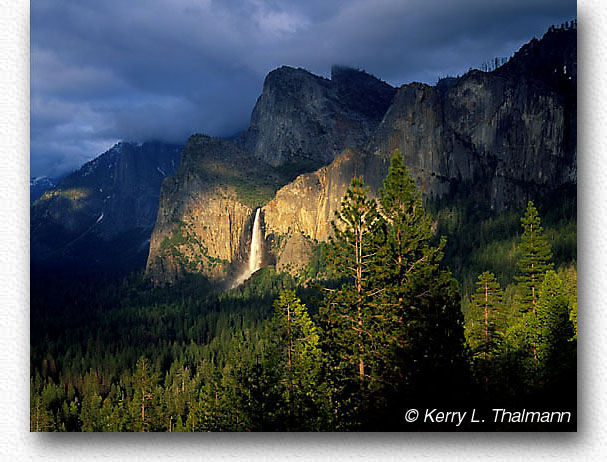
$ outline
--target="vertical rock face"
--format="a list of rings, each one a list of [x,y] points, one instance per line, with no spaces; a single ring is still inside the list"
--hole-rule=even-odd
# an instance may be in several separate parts
[[[147,254],[149,239],[156,220],[161,182],[165,177],[174,173],[178,165],[181,154],[182,146],[156,142],[140,144],[122,142],[61,180],[55,188],[46,191],[31,207],[31,264],[57,269],[64,268],[93,270],[122,268],[130,269],[141,265]]]
[[[227,264],[244,256],[245,249],[243,244],[246,238],[246,230],[252,209],[240,203],[234,190],[230,188],[209,188],[201,184],[198,178],[190,177],[180,184],[172,178],[163,185],[163,196],[159,207],[162,212],[152,235],[146,272],[156,284],[174,283],[186,273],[200,273],[215,279],[222,279],[226,274]],[[180,203],[176,209],[175,202]]]
[[[375,192],[383,180],[388,167],[388,159],[367,155],[361,152],[348,149],[342,153],[329,165],[320,169],[315,172],[301,175],[295,180],[278,191],[275,196],[263,209],[267,234],[290,236],[300,234],[312,240],[323,241],[327,239],[331,232],[331,222],[353,177],[362,175]]]
[[[309,171],[328,164],[345,148],[362,146],[380,122],[395,93],[394,88],[363,72],[341,67],[333,67],[331,80],[316,76],[304,70],[287,67],[282,67],[271,72],[265,79],[263,91],[253,111],[249,128],[241,136],[241,145],[256,158],[275,166],[292,165],[300,169]]]
[[[500,209],[510,204],[524,201],[528,195],[557,187],[561,184],[576,181],[576,60],[575,29],[548,32],[541,41],[534,40],[524,47],[505,65],[490,73],[472,71],[460,78],[441,82],[435,87],[419,84],[406,85],[400,88],[382,122],[367,146],[368,151],[380,156],[387,156],[397,148],[403,152],[406,163],[426,194],[443,196],[454,182],[474,184],[485,187],[495,208]]]
[[[352,177],[363,176],[373,195],[377,192],[388,169],[389,158],[395,149],[401,150],[406,164],[425,196],[442,196],[449,193],[454,184],[464,185],[472,193],[489,199],[496,210],[520,203],[566,184],[576,183],[576,64],[575,30],[551,30],[541,41],[535,40],[521,49],[507,64],[490,73],[472,71],[460,78],[440,82],[436,87],[415,83],[400,87],[381,123],[362,152],[347,150],[329,165],[313,173],[303,175],[277,192],[276,197],[264,208],[268,232],[286,237],[285,249],[290,247],[290,239],[300,239],[300,235],[312,240],[326,241],[331,231],[330,223]]]

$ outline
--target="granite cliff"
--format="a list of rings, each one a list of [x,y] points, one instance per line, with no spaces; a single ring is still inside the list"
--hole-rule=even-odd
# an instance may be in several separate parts
[[[396,148],[400,150],[409,169],[425,197],[447,197],[455,189],[464,190],[472,198],[487,201],[495,211],[499,212],[510,206],[519,206],[565,185],[576,185],[576,30],[550,30],[541,40],[534,40],[519,50],[511,60],[492,72],[471,71],[459,78],[446,79],[433,86],[413,82],[399,88],[381,123],[361,151],[346,150],[329,165],[313,173],[302,175],[278,191],[275,197],[264,209],[267,231],[288,236],[299,233],[313,240],[326,240],[330,231],[330,222],[352,177],[363,176],[372,193],[376,194],[387,172],[390,156]]]
[[[256,158],[273,166],[285,165],[292,168],[310,171],[328,164],[344,149],[362,147],[381,121],[396,91],[393,87],[364,72],[340,66],[333,66],[330,80],[310,73],[306,70],[282,67],[269,73],[265,80],[263,90],[253,110],[249,127],[241,135],[240,144]]]
[[[166,179],[162,185],[158,216],[151,241],[146,273],[157,284],[173,283],[188,272],[200,273],[218,281],[232,275],[238,270],[236,265],[245,261],[251,237],[253,211],[272,197],[278,188],[292,179],[281,171],[254,159],[234,143],[202,135],[193,135],[186,144],[180,165],[174,176]]]
[[[279,270],[300,272],[312,256],[314,243],[328,239],[331,221],[352,176],[363,176],[373,195],[382,184],[393,149],[400,149],[411,172],[426,197],[448,197],[456,189],[488,202],[496,212],[576,182],[576,29],[550,30],[543,38],[526,44],[505,64],[489,73],[473,70],[460,77],[443,79],[433,86],[413,82],[397,90],[362,72],[334,67],[330,81],[300,69],[280,68],[269,74],[248,126],[236,144],[200,136],[191,138],[178,173],[163,184],[159,215],[147,264],[148,275],[158,284],[175,282],[184,272],[201,272],[214,279],[230,278],[236,266],[246,258],[255,208],[261,206],[266,264],[276,264]],[[209,176],[209,167],[223,173]]]
[[[271,72],[265,80],[263,91],[252,113],[250,125],[235,143],[202,135],[192,135],[186,146],[180,166],[174,177],[166,179],[162,187],[158,218],[151,241],[146,273],[155,284],[173,283],[188,272],[201,273],[215,280],[229,281],[244,263],[250,244],[254,209],[270,202],[278,189],[286,185],[302,172],[312,171],[331,162],[337,154],[349,146],[362,146],[379,124],[396,90],[372,76],[361,71],[335,66],[330,80],[312,74],[304,70],[284,67]],[[264,243],[266,263],[277,263],[279,268],[292,268],[302,266],[290,261],[285,255],[298,255],[311,247],[309,242],[290,243],[285,254],[282,246],[287,242],[274,224],[275,214],[263,208],[263,225],[272,223],[272,228],[265,232],[266,239]],[[348,172],[343,172],[338,191],[346,190]]]
[[[541,41],[535,40],[524,46],[509,62],[492,72],[471,71],[460,78],[440,81],[436,87],[414,83],[400,88],[385,116],[366,148],[375,155],[386,156],[395,149],[400,149],[410,170],[426,194],[442,195],[448,192],[454,183],[474,185],[478,192],[482,190],[496,210],[522,203],[530,197],[544,193],[563,184],[576,182],[576,93],[577,75],[576,66],[575,29],[549,32]]]

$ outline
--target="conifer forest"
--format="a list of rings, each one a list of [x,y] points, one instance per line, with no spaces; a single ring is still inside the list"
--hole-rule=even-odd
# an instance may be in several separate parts
[[[327,242],[318,244],[314,260],[298,278],[265,266],[238,288],[218,288],[202,276],[190,275],[173,286],[153,287],[140,271],[118,277],[67,276],[60,274],[32,274],[31,327],[31,431],[193,432],[206,431],[264,431],[575,430],[577,311],[575,237],[575,203],[567,193],[494,217],[479,204],[462,197],[457,207],[423,200],[397,150],[377,197],[371,196],[361,177],[352,180],[331,223],[333,233]],[[459,425],[442,416],[443,411],[468,412]],[[410,418],[412,409],[421,413],[416,421]],[[565,420],[552,418],[561,411]]]

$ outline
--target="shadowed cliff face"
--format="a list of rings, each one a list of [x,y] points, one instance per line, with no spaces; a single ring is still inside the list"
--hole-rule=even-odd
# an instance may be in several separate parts
[[[489,201],[496,212],[541,196],[564,185],[576,183],[576,30],[556,30],[522,48],[509,62],[492,72],[471,71],[462,77],[442,80],[435,86],[413,83],[395,90],[362,72],[334,68],[331,81],[298,69],[282,68],[269,74],[251,119],[251,126],[244,132],[238,146],[206,137],[191,138],[178,173],[164,183],[159,215],[148,259],[148,274],[159,283],[175,281],[184,271],[202,272],[216,279],[231,276],[233,265],[246,259],[254,209],[261,205],[267,262],[275,262],[280,270],[297,272],[311,259],[313,242],[327,240],[331,231],[330,223],[353,176],[362,176],[374,196],[383,183],[393,151],[399,148],[411,173],[425,197],[447,197],[454,188],[476,198]],[[323,167],[289,181],[286,171],[299,172],[322,163]],[[208,175],[209,166],[215,161],[222,174]]]
[[[394,88],[366,73],[343,67],[333,67],[331,81],[312,74],[304,70],[287,67],[282,67],[271,72],[265,79],[263,91],[256,104],[252,114],[250,125],[241,136],[241,145],[256,158],[273,166],[292,165],[301,170],[310,171],[329,163],[345,148],[361,147],[379,124],[395,93]]]
[[[156,220],[161,182],[165,177],[174,173],[178,165],[182,150],[181,146],[155,142],[140,144],[122,142],[61,180],[55,188],[46,191],[31,207],[31,259],[33,265],[56,269],[87,270],[103,270],[132,269],[141,265],[147,254],[149,239]]]
[[[419,84],[406,85],[400,88],[382,122],[367,146],[368,151],[380,156],[388,156],[396,149],[400,149],[411,172],[426,195],[443,196],[455,182],[471,184],[489,198],[494,208],[499,211],[510,205],[522,203],[534,195],[544,193],[565,183],[576,182],[576,88],[577,84],[575,30],[549,32],[541,41],[534,40],[524,47],[505,65],[490,73],[472,71],[460,78],[441,82],[435,87]]]
[[[496,212],[512,205],[521,205],[564,184],[576,182],[575,103],[576,79],[575,30],[549,32],[541,42],[536,40],[522,48],[509,63],[491,73],[472,71],[458,79],[452,79],[435,87],[417,83],[405,85],[399,89],[382,121],[363,151],[346,150],[329,165],[313,173],[301,175],[293,182],[278,191],[275,197],[264,209],[268,232],[288,237],[303,235],[312,240],[326,241],[331,231],[330,223],[352,178],[361,175],[375,196],[387,172],[391,155],[397,148],[403,153],[405,162],[425,197],[440,197],[448,194],[454,184],[464,185],[474,196],[489,199]]]

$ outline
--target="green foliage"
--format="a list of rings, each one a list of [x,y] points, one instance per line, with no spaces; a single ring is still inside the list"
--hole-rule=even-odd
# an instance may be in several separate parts
[[[30,398],[30,432],[44,432],[53,431],[55,428],[53,417],[48,407],[48,403],[44,403],[40,395],[36,393],[31,393]]]
[[[492,361],[499,352],[501,346],[505,328],[504,317],[503,292],[493,273],[487,271],[478,276],[477,289],[472,298],[472,303],[466,319],[466,336],[468,344],[471,348],[475,369],[478,376],[483,378],[485,389],[489,384]]]
[[[355,180],[346,194],[334,226],[335,238],[330,241],[327,261],[342,283],[337,289],[330,290],[321,311],[332,384],[333,401],[336,405],[340,422],[346,429],[369,425],[400,425],[392,420],[395,409],[406,410],[416,396],[418,400],[437,392],[446,397],[443,385],[445,371],[450,370],[451,391],[459,389],[466,376],[463,327],[458,286],[451,274],[439,268],[445,240],[434,246],[430,217],[424,211],[420,195],[402,162],[401,154],[396,151],[380,197],[381,212],[377,212],[375,202],[365,197],[362,181]]]
[[[177,247],[188,244],[189,242],[186,236],[184,236],[184,222],[177,222],[177,226],[172,232],[170,236],[165,237],[161,243],[160,248],[162,252],[169,250],[172,255],[177,255],[179,252]]]
[[[131,427],[136,431],[140,431],[144,432],[157,430],[160,423],[158,420],[158,413],[160,389],[158,387],[158,376],[149,361],[145,356],[141,356],[137,362],[135,369],[135,373],[132,379],[133,398],[131,402],[130,410]]]
[[[436,271],[443,256],[444,240],[437,246],[431,245],[432,233],[430,216],[424,210],[420,194],[402,161],[401,153],[397,151],[392,159],[388,175],[380,192],[381,211],[386,234],[383,242],[378,251],[376,263],[377,283],[392,291],[388,296],[396,302],[402,302],[418,277],[427,277]]]
[[[538,295],[538,291],[547,270],[551,269],[553,265],[550,261],[552,257],[550,244],[543,233],[543,229],[541,223],[537,210],[534,206],[533,202],[529,201],[525,215],[521,219],[521,224],[523,228],[523,232],[519,246],[519,252],[518,267],[520,275],[516,278],[519,283],[521,290],[521,302],[523,306],[523,311],[531,310],[535,311]]]
[[[574,410],[577,301],[576,267],[571,265],[574,221],[558,221],[562,211],[551,217],[544,236],[566,267],[537,274],[542,283],[538,288],[535,312],[519,313],[517,287],[510,283],[518,263],[528,250],[517,246],[517,211],[493,217],[478,202],[463,209],[440,207],[438,222],[432,222],[399,156],[395,154],[378,203],[369,197],[361,180],[355,178],[337,214],[332,241],[315,247],[316,262],[297,280],[266,266],[237,289],[222,291],[200,275],[190,274],[174,287],[154,288],[138,274],[123,279],[53,276],[32,276],[30,423],[31,431],[179,431],[374,430],[418,429],[402,419],[407,409],[428,406],[454,409],[503,407],[530,408],[556,402]],[[444,267],[445,261],[463,263],[458,269],[466,290],[477,292],[461,301],[458,283]],[[189,239],[185,225],[164,246],[202,245]],[[495,273],[484,272],[475,284],[466,279],[474,268],[487,264]],[[472,355],[466,356],[461,305],[466,315],[466,334]],[[468,380],[468,366],[476,373],[477,383]],[[449,246],[438,235],[444,230],[450,237]],[[531,221],[537,238],[539,216]],[[469,216],[476,217],[473,225],[464,224]]]
[[[558,273],[559,277],[563,282],[563,287],[568,299],[569,312],[569,316],[574,332],[572,339],[573,341],[577,341],[577,269],[572,265],[571,267],[563,269]]]
[[[319,345],[319,335],[315,325],[311,319],[306,308],[292,290],[284,290],[274,304],[274,315],[266,330],[267,346],[265,352],[265,367],[270,368],[275,376],[275,395],[279,397],[276,410],[276,420],[281,421],[284,431],[320,430],[326,420],[321,413],[324,396],[323,387],[320,380],[321,364],[322,360]]]
[[[518,247],[521,227],[520,218],[524,211],[515,208],[507,209],[496,215],[489,200],[478,196],[473,185],[467,187],[461,185],[448,194],[447,198],[427,200],[426,207],[434,215],[436,229],[435,236],[445,235],[449,244],[445,248],[444,264],[452,270],[462,289],[465,301],[474,290],[478,274],[487,270],[493,272],[504,288],[514,281],[517,275]],[[564,188],[549,195],[540,196],[537,201],[545,234],[552,247],[553,261],[556,266],[571,265],[576,261],[577,236],[576,214],[576,188]]]
[[[392,158],[388,175],[380,192],[380,200],[385,236],[377,254],[375,277],[377,286],[385,288],[380,297],[383,307],[383,317],[391,321],[383,327],[391,334],[387,337],[388,353],[383,380],[393,384],[403,405],[411,402],[408,394],[415,394],[419,397],[442,389],[440,377],[446,369],[450,369],[452,390],[456,390],[464,375],[464,344],[463,321],[460,309],[460,297],[457,284],[449,272],[442,270],[440,266],[446,241],[442,238],[438,245],[433,245],[433,235],[430,217],[423,207],[420,194],[402,161],[402,157],[397,150]],[[440,342],[430,341],[439,338]]]
[[[543,366],[543,373],[547,381],[560,381],[564,378],[559,376],[565,370],[572,368],[572,344],[571,340],[574,336],[574,327],[570,318],[571,298],[561,280],[554,271],[549,270],[546,274],[540,290],[536,313],[539,336],[537,355],[538,359]]]
[[[342,390],[353,388],[357,390],[357,397],[363,402],[374,382],[375,345],[381,341],[378,337],[380,330],[378,326],[376,295],[382,290],[374,286],[373,273],[377,248],[380,220],[375,201],[367,197],[367,191],[362,180],[354,177],[332,222],[333,235],[329,240],[327,259],[330,274],[343,282],[338,290],[331,290],[325,298],[321,311],[327,346],[332,355],[331,364],[332,372],[342,384],[336,386]],[[338,399],[339,406],[348,402]]]
[[[520,321],[509,329],[509,340],[515,353],[520,369],[520,374],[529,389],[541,390],[552,384],[554,389],[558,388],[554,383],[560,385],[568,381],[575,380],[575,352],[575,346],[572,342],[574,331],[570,318],[569,298],[561,280],[554,271],[550,270],[546,273],[540,288],[535,311],[529,311],[523,315]]]

